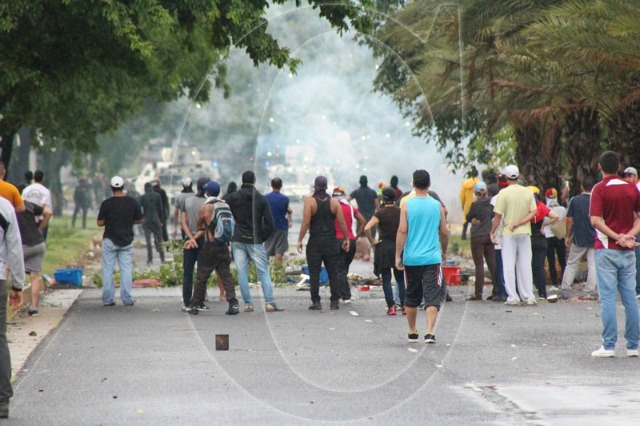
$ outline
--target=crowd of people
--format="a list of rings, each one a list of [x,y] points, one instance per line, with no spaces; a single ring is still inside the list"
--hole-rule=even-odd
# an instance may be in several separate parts
[[[625,314],[626,356],[637,357],[640,331],[637,299],[640,289],[637,265],[640,260],[640,184],[636,168],[628,167],[620,174],[620,157],[611,150],[602,154],[598,162],[599,180],[587,175],[582,181],[582,192],[569,200],[567,209],[559,202],[557,189],[523,185],[518,167],[512,164],[487,182],[481,181],[473,168],[460,193],[464,211],[463,240],[469,235],[475,270],[475,287],[468,301],[483,301],[486,263],[492,282],[492,292],[486,299],[511,305],[537,305],[538,298],[547,299],[546,259],[552,286],[559,287],[561,298],[568,299],[581,260],[587,258],[588,272],[583,296],[600,300],[603,327],[601,347],[593,352],[592,357],[614,357],[617,338],[616,293],[620,295]],[[360,187],[347,196],[344,186],[329,191],[326,176],[315,177],[312,191],[304,200],[302,221],[296,247],[299,254],[304,251],[308,267],[312,311],[323,310],[319,289],[323,263],[329,276],[330,310],[336,310],[352,301],[347,276],[359,238],[366,238],[373,249],[373,272],[381,279],[388,315],[406,315],[409,343],[421,340],[417,325],[418,309],[425,310],[425,343],[434,345],[437,315],[448,296],[440,268],[446,260],[449,237],[446,207],[431,189],[431,176],[426,170],[416,170],[412,176],[412,191],[401,192],[396,175],[391,178],[391,186],[380,185],[378,192],[368,187],[367,176],[360,176]],[[220,183],[201,176],[193,192],[191,179],[184,178],[182,193],[174,199],[173,238],[180,228],[183,245],[182,311],[194,315],[210,309],[205,303],[207,282],[214,270],[217,275],[221,299],[228,303],[227,315],[238,315],[240,307],[230,266],[234,260],[244,313],[255,311],[248,281],[249,261],[255,266],[262,290],[266,313],[285,310],[276,300],[270,274],[269,257],[280,263],[288,248],[292,212],[280,178],[271,179],[271,193],[263,195],[256,188],[256,174],[249,169],[242,174],[240,189],[232,182],[222,196]],[[6,305],[19,308],[26,273],[34,290],[28,315],[38,315],[39,274],[46,249],[47,228],[51,214],[51,197],[41,171],[25,175],[27,182],[20,189],[3,180],[6,171],[0,162],[0,261],[6,266],[0,269],[0,417],[8,417],[8,403],[11,396],[10,363],[6,338]],[[120,271],[120,299],[125,306],[133,306],[132,281],[132,251],[135,225],[142,225],[147,245],[147,261],[152,264],[154,246],[162,262],[166,261],[162,242],[168,241],[167,226],[170,214],[167,195],[157,182],[146,184],[142,196],[125,191],[126,181],[115,175],[110,181],[111,195],[100,204],[96,225],[104,228],[102,247],[102,304],[106,307],[115,306],[114,268],[117,261]],[[73,219],[82,210],[84,228],[89,197],[89,184],[80,180]],[[11,275],[11,290],[7,293],[6,280]],[[370,260],[370,250],[365,250],[363,260]],[[397,284],[393,292],[392,276]]]

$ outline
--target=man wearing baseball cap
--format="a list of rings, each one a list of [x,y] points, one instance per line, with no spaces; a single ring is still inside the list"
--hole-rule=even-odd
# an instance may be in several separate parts
[[[132,284],[132,265],[131,260],[134,235],[133,230],[133,225],[143,223],[143,217],[141,208],[137,201],[131,197],[127,197],[124,193],[124,179],[119,176],[114,176],[111,180],[110,185],[113,196],[101,203],[97,219],[97,225],[105,228],[102,245],[102,279],[103,289],[102,302],[104,306],[111,306],[115,305],[114,297],[115,293],[113,274],[116,260],[118,261],[120,272],[120,294],[123,304],[130,307],[135,303],[131,294]]]
[[[519,305],[523,300],[528,305],[536,305],[537,302],[533,293],[532,250],[530,238],[531,232],[530,222],[537,212],[537,208],[533,192],[517,183],[520,173],[518,167],[514,165],[508,165],[503,172],[507,179],[508,186],[501,191],[494,207],[495,216],[492,225],[490,234],[493,244],[499,243],[495,233],[502,219],[504,219],[501,242],[501,251],[505,286],[508,296],[506,305]],[[518,286],[516,289],[516,274],[518,278]]]

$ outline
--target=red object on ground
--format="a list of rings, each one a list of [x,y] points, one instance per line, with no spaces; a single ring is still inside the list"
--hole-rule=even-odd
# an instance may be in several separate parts
[[[161,286],[161,282],[156,279],[152,278],[148,279],[142,279],[134,280],[133,283],[133,288],[157,287]]]
[[[461,268],[458,266],[447,265],[443,265],[442,268],[444,279],[446,285],[451,286],[460,285],[462,281],[460,274]]]

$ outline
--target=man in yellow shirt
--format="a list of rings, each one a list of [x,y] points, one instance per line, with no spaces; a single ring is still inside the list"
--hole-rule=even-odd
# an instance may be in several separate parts
[[[467,235],[468,222],[466,221],[466,217],[472,204],[474,200],[474,185],[481,180],[478,177],[478,170],[473,166],[468,175],[469,178],[464,181],[463,182],[460,194],[460,200],[463,211],[463,221],[462,238],[463,240],[467,239],[466,233]]]
[[[495,232],[499,225],[500,221],[504,219],[501,241],[504,279],[508,297],[505,305],[519,305],[523,301],[532,306],[537,303],[533,293],[532,252],[530,237],[531,233],[530,221],[535,215],[537,209],[533,193],[525,187],[518,184],[519,170],[516,165],[510,165],[505,168],[504,173],[508,181],[508,186],[499,193],[494,208],[495,215],[493,221],[490,235],[493,242],[497,244],[499,238],[495,236]],[[518,279],[518,285],[516,289],[516,275]]]

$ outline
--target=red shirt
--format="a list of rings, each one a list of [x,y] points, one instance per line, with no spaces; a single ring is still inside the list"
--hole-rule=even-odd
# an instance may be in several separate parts
[[[356,222],[355,217],[358,213],[358,209],[354,207],[349,203],[345,200],[338,200],[341,207],[345,222],[347,228],[349,233],[349,240],[355,240],[354,223],[358,223]],[[339,225],[337,218],[335,221],[336,235],[337,239],[341,240],[345,238],[344,237]]]
[[[589,215],[602,217],[606,225],[616,233],[627,233],[633,226],[635,217],[633,212],[640,212],[640,194],[634,185],[627,182],[615,176],[611,176],[604,179],[594,186],[591,195],[590,211]],[[594,249],[634,250],[622,248],[614,241],[609,239],[606,235],[601,232],[596,230],[596,237]]]

